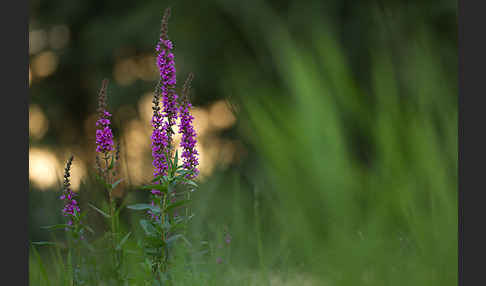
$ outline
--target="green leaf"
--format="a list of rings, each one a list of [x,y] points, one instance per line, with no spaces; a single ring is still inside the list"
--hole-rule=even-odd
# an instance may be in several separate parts
[[[54,242],[44,241],[40,241],[38,242],[31,242],[32,245],[56,245],[58,244]]]
[[[176,241],[178,239],[183,237],[183,235],[181,234],[176,234],[174,235],[173,235],[166,240],[166,244],[169,245],[170,245]]]
[[[90,227],[86,225],[83,225],[83,227],[87,229],[87,230],[93,234],[94,234],[94,230]]]
[[[171,170],[173,169],[173,162],[168,152],[165,152],[165,157],[166,155],[168,165],[168,169]]]
[[[145,253],[155,255],[153,254],[157,255],[160,255],[160,249],[156,248],[145,248],[144,251]]]
[[[50,282],[47,273],[46,269],[44,266],[44,264],[38,252],[34,246],[32,246],[32,248],[35,258],[36,256],[37,263],[39,267],[43,278],[44,278],[48,285],[50,285]]]
[[[170,232],[174,232],[178,230],[179,228],[183,228],[184,226],[185,225],[181,222],[179,223],[175,223],[170,225],[167,230]]]
[[[66,227],[70,227],[69,225],[65,224],[55,224],[57,225],[44,226],[40,227],[43,229],[52,230],[61,229],[65,229]]]
[[[195,253],[197,254],[195,255],[201,255],[202,256],[209,252],[208,250],[203,250]]]
[[[168,211],[177,207],[184,206],[182,205],[186,204],[190,202],[190,200],[181,200],[183,201],[179,201],[174,203],[167,206],[165,210]]]
[[[177,170],[178,160],[178,150],[176,150],[174,160],[173,168],[173,172],[175,172]]]
[[[111,218],[111,216],[100,209],[96,207],[90,203],[88,203],[89,206],[101,214],[105,217],[107,218]]]
[[[121,211],[126,205],[129,202],[126,199],[122,201],[122,203],[119,208],[117,208],[115,212],[115,216],[118,216]]]
[[[162,181],[164,184],[168,181],[167,180],[165,175],[158,175],[160,176],[156,176],[153,180],[152,178],[151,182],[154,182],[162,180]]]
[[[116,250],[121,250],[121,248],[125,242],[126,242],[131,234],[131,232],[130,232],[120,241],[121,242],[117,245]]]
[[[186,177],[187,174],[192,175],[193,173],[192,171],[188,171],[186,169],[184,173],[182,173],[174,178],[177,182],[186,182],[189,180]]]
[[[157,231],[155,227],[148,221],[143,219],[139,221],[141,226],[144,230],[147,235],[157,235],[158,232]]]
[[[173,226],[172,224],[167,221],[166,221],[162,224],[161,225],[161,229],[166,230],[164,231],[169,231]]]
[[[163,193],[166,193],[167,191],[167,186],[164,184],[155,184],[151,185],[148,185],[140,187],[144,190],[154,190],[152,189],[158,190]]]
[[[133,204],[135,205],[131,205],[127,206],[128,209],[139,210],[144,210],[149,209],[153,212],[158,213],[162,212],[161,211],[159,207],[160,206],[153,206],[150,204]]]
[[[193,186],[197,188],[199,187],[195,182],[191,180],[188,180],[184,182],[187,184]]]
[[[176,173],[183,175],[185,175],[193,173],[193,171],[191,170],[181,169],[183,170],[178,170]]]
[[[181,239],[184,240],[185,243],[190,247],[192,247],[192,245],[187,239],[185,236],[182,236]]]
[[[111,185],[111,189],[114,189],[122,180],[123,182],[123,178],[121,178],[115,182]]]
[[[162,237],[156,236],[147,236],[144,238],[146,243],[151,247],[161,247],[165,245],[165,242],[160,238]]]

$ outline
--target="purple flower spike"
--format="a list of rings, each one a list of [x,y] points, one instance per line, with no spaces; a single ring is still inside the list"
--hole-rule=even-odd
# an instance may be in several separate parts
[[[168,19],[170,15],[170,9],[166,9],[162,22],[161,34],[156,47],[157,57],[157,61],[156,61],[160,76],[159,89],[155,92],[159,92],[162,97],[162,102],[163,106],[162,110],[162,114],[166,120],[162,125],[162,129],[164,130],[167,137],[168,146],[166,146],[167,150],[169,151],[171,147],[173,132],[172,128],[175,124],[177,117],[177,100],[178,96],[175,92],[176,82],[176,73],[173,49],[173,43],[168,38]]]
[[[154,172],[153,174],[155,177],[161,175],[165,175],[168,168],[168,164],[165,156],[165,152],[168,145],[168,141],[166,133],[161,128],[159,115],[154,115],[152,122],[154,129],[152,133],[152,152]]]
[[[108,80],[104,78],[99,94],[99,106],[98,108],[99,118],[96,123],[97,128],[96,133],[96,152],[106,154],[114,149],[113,134],[110,126],[111,122],[109,118],[112,116],[106,109],[106,91]]]
[[[167,37],[167,29],[168,19],[171,11],[167,8],[162,21],[161,35],[156,47],[157,57],[157,65],[160,75],[159,81],[154,92],[152,124],[153,129],[151,138],[152,142],[152,152],[154,172],[153,173],[154,177],[167,174],[168,166],[168,161],[166,157],[166,153],[170,154],[170,151],[173,131],[172,127],[175,123],[177,112],[176,102],[177,96],[174,91],[176,82],[174,55],[171,51],[173,47],[172,42]],[[162,110],[159,106],[161,95],[162,97]],[[154,195],[160,195],[160,191],[159,193]]]
[[[182,137],[180,145],[183,150],[181,156],[183,159],[183,165],[185,169],[189,170],[193,170],[194,173],[192,175],[188,174],[187,177],[191,179],[197,176],[199,172],[197,168],[199,163],[198,158],[198,153],[196,149],[196,132],[193,126],[193,122],[194,118],[189,111],[192,105],[189,100],[188,94],[193,76],[192,72],[186,80],[184,84],[182,101],[179,110],[180,123],[179,127],[179,131],[182,135]]]
[[[77,202],[74,198],[76,195],[70,187],[70,170],[73,160],[73,156],[71,156],[68,161],[66,165],[64,177],[64,185],[63,194],[59,198],[65,202],[64,208],[62,209],[63,215],[69,218],[67,225],[72,226],[73,224],[73,219],[80,213],[80,209]]]

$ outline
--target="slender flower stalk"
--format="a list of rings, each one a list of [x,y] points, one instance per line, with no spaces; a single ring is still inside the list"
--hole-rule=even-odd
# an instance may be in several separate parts
[[[176,73],[174,55],[172,51],[173,49],[173,43],[168,38],[168,20],[170,16],[170,8],[167,8],[164,14],[162,21],[160,38],[156,46],[157,58],[157,66],[159,71],[160,79],[159,91],[162,98],[162,114],[165,119],[162,125],[162,129],[164,130],[167,137],[167,144],[165,152],[171,154],[172,150],[172,138],[174,134],[173,127],[177,118],[177,99],[178,97],[175,91],[176,83]]]
[[[97,146],[96,148],[96,152],[104,154],[106,158],[108,152],[114,150],[113,134],[110,126],[111,122],[109,118],[112,116],[106,109],[106,91],[108,80],[104,78],[99,94],[99,99],[98,101],[99,105],[98,110],[99,118],[96,123],[97,128],[96,133],[96,142]]]
[[[154,92],[152,124],[153,129],[151,138],[152,142],[152,152],[154,172],[153,173],[154,177],[167,174],[168,166],[168,161],[166,155],[171,155],[171,145],[173,132],[172,127],[175,123],[177,112],[175,88],[176,82],[174,55],[171,51],[173,48],[172,42],[168,39],[168,21],[171,9],[167,8],[162,19],[161,32],[156,48],[157,56],[157,64],[160,74],[159,81]],[[156,190],[152,190],[153,195],[160,195],[160,191]],[[162,96],[162,109],[159,107]]]
[[[187,174],[186,177],[190,179],[194,178],[198,175],[199,171],[197,167],[199,163],[198,158],[198,153],[196,149],[196,132],[194,128],[193,123],[194,117],[190,113],[190,109],[192,106],[189,97],[190,85],[194,75],[190,73],[183,86],[182,95],[179,111],[180,122],[179,127],[179,133],[182,134],[182,137],[180,145],[183,150],[181,156],[183,159],[183,165],[186,170],[191,170],[194,172],[191,174]]]
[[[98,98],[98,109],[97,109],[99,117],[96,123],[97,130],[96,131],[96,152],[98,153],[96,156],[96,167],[104,182],[107,189],[109,200],[109,217],[111,221],[111,231],[110,235],[111,245],[113,252],[113,260],[115,267],[119,267],[121,264],[121,260],[118,249],[116,249],[119,234],[116,222],[117,218],[117,209],[115,199],[113,195],[113,181],[116,175],[116,169],[119,157],[119,143],[115,151],[110,119],[112,115],[107,110],[107,91],[108,79],[103,79]],[[100,154],[104,164],[101,165]]]
[[[76,194],[72,191],[70,181],[70,171],[73,159],[72,155],[68,160],[65,169],[64,176],[63,189],[63,193],[59,198],[64,201],[65,205],[62,211],[64,216],[68,218],[67,224],[70,226],[74,226],[77,221],[76,216],[80,213],[80,209],[77,201],[75,198]]]
[[[84,240],[84,228],[87,226],[83,226],[80,220],[81,218],[81,212],[78,201],[75,199],[76,195],[72,190],[70,180],[71,175],[70,173],[72,164],[74,157],[71,155],[66,164],[64,172],[63,192],[60,198],[65,204],[62,211],[64,216],[68,218],[66,229],[74,240],[69,239],[68,244],[69,252],[74,254],[71,257],[72,261],[71,262],[73,269],[72,285],[79,285],[79,278],[78,274],[80,270],[82,262],[81,257],[81,248],[78,239]]]
[[[111,119],[112,114],[107,111],[107,91],[108,79],[104,79],[98,95],[98,107],[97,111],[99,116],[96,122],[96,152],[98,153],[96,156],[96,168],[103,177],[107,184],[112,184],[109,171],[112,170],[112,175],[115,176],[115,162],[118,161],[119,155],[119,143],[115,151],[113,133],[111,127]],[[102,166],[99,154],[104,162]],[[111,190],[110,193],[110,202],[111,200]],[[109,161],[111,156],[111,162]]]
[[[153,114],[151,123],[153,128],[151,139],[152,153],[153,160],[152,164],[154,168],[153,174],[155,178],[160,175],[166,175],[168,167],[167,159],[165,155],[165,151],[168,146],[168,139],[165,131],[162,127],[163,121],[163,117],[159,107],[160,97],[158,90],[160,89],[160,80],[156,87],[156,91],[154,92],[153,105]],[[152,190],[153,195],[160,195],[160,191],[156,190]],[[155,217],[152,213],[152,217],[155,218]]]

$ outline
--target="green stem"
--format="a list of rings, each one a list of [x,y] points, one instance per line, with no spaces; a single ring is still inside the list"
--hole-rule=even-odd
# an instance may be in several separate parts
[[[161,213],[161,220],[162,226],[165,224],[166,218],[166,213],[165,213],[167,198],[168,194],[164,192],[163,197]],[[164,259],[162,265],[162,272],[165,273],[166,269],[166,265],[168,257],[168,251],[167,247],[165,247],[164,254]],[[162,241],[165,242],[166,238],[165,230],[162,228]]]
[[[114,263],[117,267],[118,265],[118,259],[116,251],[116,231],[115,220],[114,199],[112,194],[112,190],[108,189],[109,201],[110,212],[111,226],[111,241],[113,253],[113,257]],[[108,168],[109,168],[109,158],[108,153],[105,153],[104,159],[105,161],[105,170],[104,170],[106,182],[111,185],[112,184]]]

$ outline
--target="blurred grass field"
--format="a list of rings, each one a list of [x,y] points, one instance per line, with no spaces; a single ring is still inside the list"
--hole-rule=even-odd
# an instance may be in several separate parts
[[[457,57],[449,52],[426,25],[419,24],[413,36],[399,34],[400,28],[377,8],[370,27],[375,37],[368,49],[371,61],[365,75],[357,72],[338,38],[336,27],[309,10],[309,21],[296,32],[262,2],[254,1],[248,6],[220,0],[223,10],[238,21],[258,56],[227,65],[220,70],[220,89],[237,118],[234,134],[246,148],[246,157],[227,168],[216,165],[214,172],[202,181],[200,190],[195,194],[194,219],[191,232],[196,240],[207,240],[216,251],[206,264],[194,264],[189,268],[177,263],[173,264],[175,285],[457,285],[457,115]],[[70,275],[62,263],[66,251],[57,253],[49,246],[37,246],[43,261],[31,250],[29,261],[30,285],[70,285],[62,282]],[[131,251],[124,269],[133,278],[128,285],[142,285],[147,274],[142,271],[136,243],[140,233],[135,214],[124,209],[122,226],[135,234],[124,247]],[[232,236],[231,244],[220,249],[222,228],[227,228]],[[125,200],[131,202],[143,199],[134,186],[126,186],[130,191]],[[80,190],[95,188],[86,180]],[[223,264],[216,263],[216,257],[223,257]],[[112,285],[108,280],[96,285]]]

